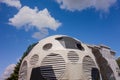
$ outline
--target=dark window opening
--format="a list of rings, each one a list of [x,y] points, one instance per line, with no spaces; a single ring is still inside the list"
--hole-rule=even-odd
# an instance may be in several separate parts
[[[36,67],[38,68],[33,68],[31,74],[30,80],[48,80],[44,78],[43,77],[41,74],[40,67]]]
[[[48,43],[43,46],[43,50],[48,50],[52,48],[52,43]]]
[[[77,48],[81,50],[85,50],[84,49],[80,43],[76,43]]]
[[[99,71],[97,68],[92,68],[91,72],[92,80],[100,80]]]
[[[53,69],[52,66],[43,66],[39,67],[33,68],[31,73],[30,80],[57,80]]]
[[[55,39],[58,40],[61,44],[63,47],[70,49],[75,49],[84,50],[84,49],[80,42],[72,38],[68,37],[59,37]]]
[[[40,68],[41,74],[44,78],[46,80],[57,80],[56,77],[55,72],[54,74],[54,70],[52,66],[53,65],[47,65],[45,66],[41,66]],[[40,80],[41,80],[41,79],[40,78]]]

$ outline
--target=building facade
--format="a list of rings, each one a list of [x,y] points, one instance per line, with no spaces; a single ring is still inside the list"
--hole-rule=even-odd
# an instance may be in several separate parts
[[[110,48],[107,47],[102,45],[103,46],[97,46],[89,45],[85,44],[78,40],[74,38],[64,35],[54,35],[56,36],[52,36],[39,41],[38,43],[23,60],[19,71],[19,79],[17,80],[120,80],[120,75],[119,68],[115,60],[115,52],[111,51]]]

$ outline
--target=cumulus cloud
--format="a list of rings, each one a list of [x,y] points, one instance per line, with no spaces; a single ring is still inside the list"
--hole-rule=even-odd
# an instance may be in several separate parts
[[[17,28],[23,28],[28,31],[31,29],[36,28],[38,31],[39,29],[39,34],[44,32],[45,28],[47,30],[48,28],[52,30],[56,30],[61,24],[60,22],[51,16],[49,11],[45,8],[45,9],[39,11],[37,7],[36,7],[33,9],[29,8],[28,6],[24,6],[24,7],[20,9],[18,13],[15,15],[14,16],[14,17],[9,19],[9,24],[15,26]],[[34,33],[33,37],[35,38],[37,34],[38,37],[38,32],[36,33]]]
[[[8,6],[15,7],[19,9],[21,8],[21,5],[20,0],[0,0],[0,3],[4,3],[8,5]]]
[[[88,8],[95,8],[96,10],[100,10],[106,12],[107,12],[112,5],[116,3],[117,0],[57,0],[57,3],[59,3],[61,8],[64,9],[66,9],[72,11],[76,10],[80,11]]]
[[[10,64],[5,70],[2,75],[0,79],[0,80],[4,80],[9,77],[10,77],[10,76],[13,72],[15,65],[16,64]]]
[[[41,39],[48,35],[48,30],[44,29],[46,30],[41,30],[41,32],[36,32],[31,36],[36,39]]]

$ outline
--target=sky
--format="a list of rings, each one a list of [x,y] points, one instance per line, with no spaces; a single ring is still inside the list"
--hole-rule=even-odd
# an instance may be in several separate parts
[[[103,44],[110,47],[112,50],[116,52],[116,58],[120,56],[120,0],[0,0],[0,55],[1,53],[0,60],[0,80],[3,80],[9,76],[13,71],[13,69],[15,65],[19,60],[30,44],[37,42],[42,39],[49,36],[61,34],[66,35],[73,37],[74,37],[85,43],[90,44],[94,44],[96,45]]]

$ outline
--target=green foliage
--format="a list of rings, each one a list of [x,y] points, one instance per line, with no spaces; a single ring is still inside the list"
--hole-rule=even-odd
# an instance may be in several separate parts
[[[116,60],[117,62],[120,69],[120,57]]]
[[[29,46],[25,52],[24,51],[23,55],[19,61],[18,63],[17,61],[17,63],[12,74],[11,74],[9,78],[5,79],[8,80],[18,80],[18,76],[20,67],[21,64],[23,59],[25,59],[23,58],[29,54],[29,53],[37,43],[32,43],[34,44],[30,45]]]

